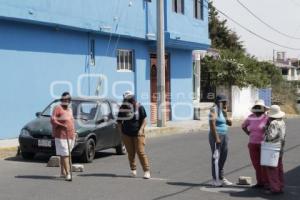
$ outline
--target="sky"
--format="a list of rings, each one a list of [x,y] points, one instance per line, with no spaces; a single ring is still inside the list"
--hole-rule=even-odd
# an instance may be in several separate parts
[[[212,0],[215,7],[225,13],[238,22],[252,31],[272,41],[288,47],[298,48],[299,50],[291,50],[271,44],[261,39],[246,31],[228,19],[228,27],[239,35],[242,41],[244,41],[244,45],[248,53],[255,56],[260,60],[272,60],[273,54],[273,50],[286,52],[287,57],[300,59],[300,0],[238,0],[241,2],[245,5],[257,16],[269,25],[283,33],[294,37],[298,37],[299,39],[293,39],[280,34],[269,28],[254,17],[235,0]],[[219,14],[221,19],[227,19],[220,14]]]

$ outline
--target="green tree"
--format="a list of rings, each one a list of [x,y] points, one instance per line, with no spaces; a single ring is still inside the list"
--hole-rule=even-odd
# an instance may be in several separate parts
[[[241,41],[237,34],[229,29],[226,24],[228,20],[220,20],[217,11],[213,5],[211,1],[209,4],[209,32],[212,43],[212,48],[221,49],[229,49],[235,51],[240,51],[245,52],[245,50]]]

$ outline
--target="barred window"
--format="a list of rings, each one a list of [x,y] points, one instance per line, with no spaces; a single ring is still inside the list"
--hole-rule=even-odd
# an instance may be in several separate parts
[[[90,41],[90,49],[89,58],[90,56],[89,61],[91,66],[95,66],[96,62],[95,64],[95,41],[96,40],[92,39]]]
[[[133,51],[131,50],[122,49],[118,49],[117,52],[117,70],[120,71],[133,71]]]
[[[196,19],[200,19],[203,20],[203,0],[194,0],[194,16]]]
[[[184,0],[173,0],[172,3],[173,10],[174,12],[184,14]]]

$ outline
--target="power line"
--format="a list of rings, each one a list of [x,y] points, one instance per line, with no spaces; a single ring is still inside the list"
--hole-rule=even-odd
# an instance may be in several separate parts
[[[216,10],[225,17],[230,20],[234,23],[239,26],[243,29],[259,38],[267,42],[280,47],[287,49],[293,50],[300,51],[300,48],[289,47],[272,41],[258,34],[244,26],[243,25],[232,18],[225,13],[215,7]],[[204,1],[208,2],[207,0]]]
[[[278,33],[279,34],[289,38],[294,39],[300,40],[300,37],[297,37],[284,33],[281,31],[275,28],[267,23],[259,17],[244,4],[239,0],[235,0],[246,10],[254,17],[266,26],[272,30]]]

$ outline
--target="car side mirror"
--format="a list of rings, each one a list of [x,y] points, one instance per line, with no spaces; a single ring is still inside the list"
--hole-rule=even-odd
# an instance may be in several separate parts
[[[41,112],[37,112],[35,115],[37,116],[35,117],[40,117],[41,116]]]
[[[96,124],[100,124],[108,121],[109,118],[106,116],[104,116],[104,117],[96,121]]]

